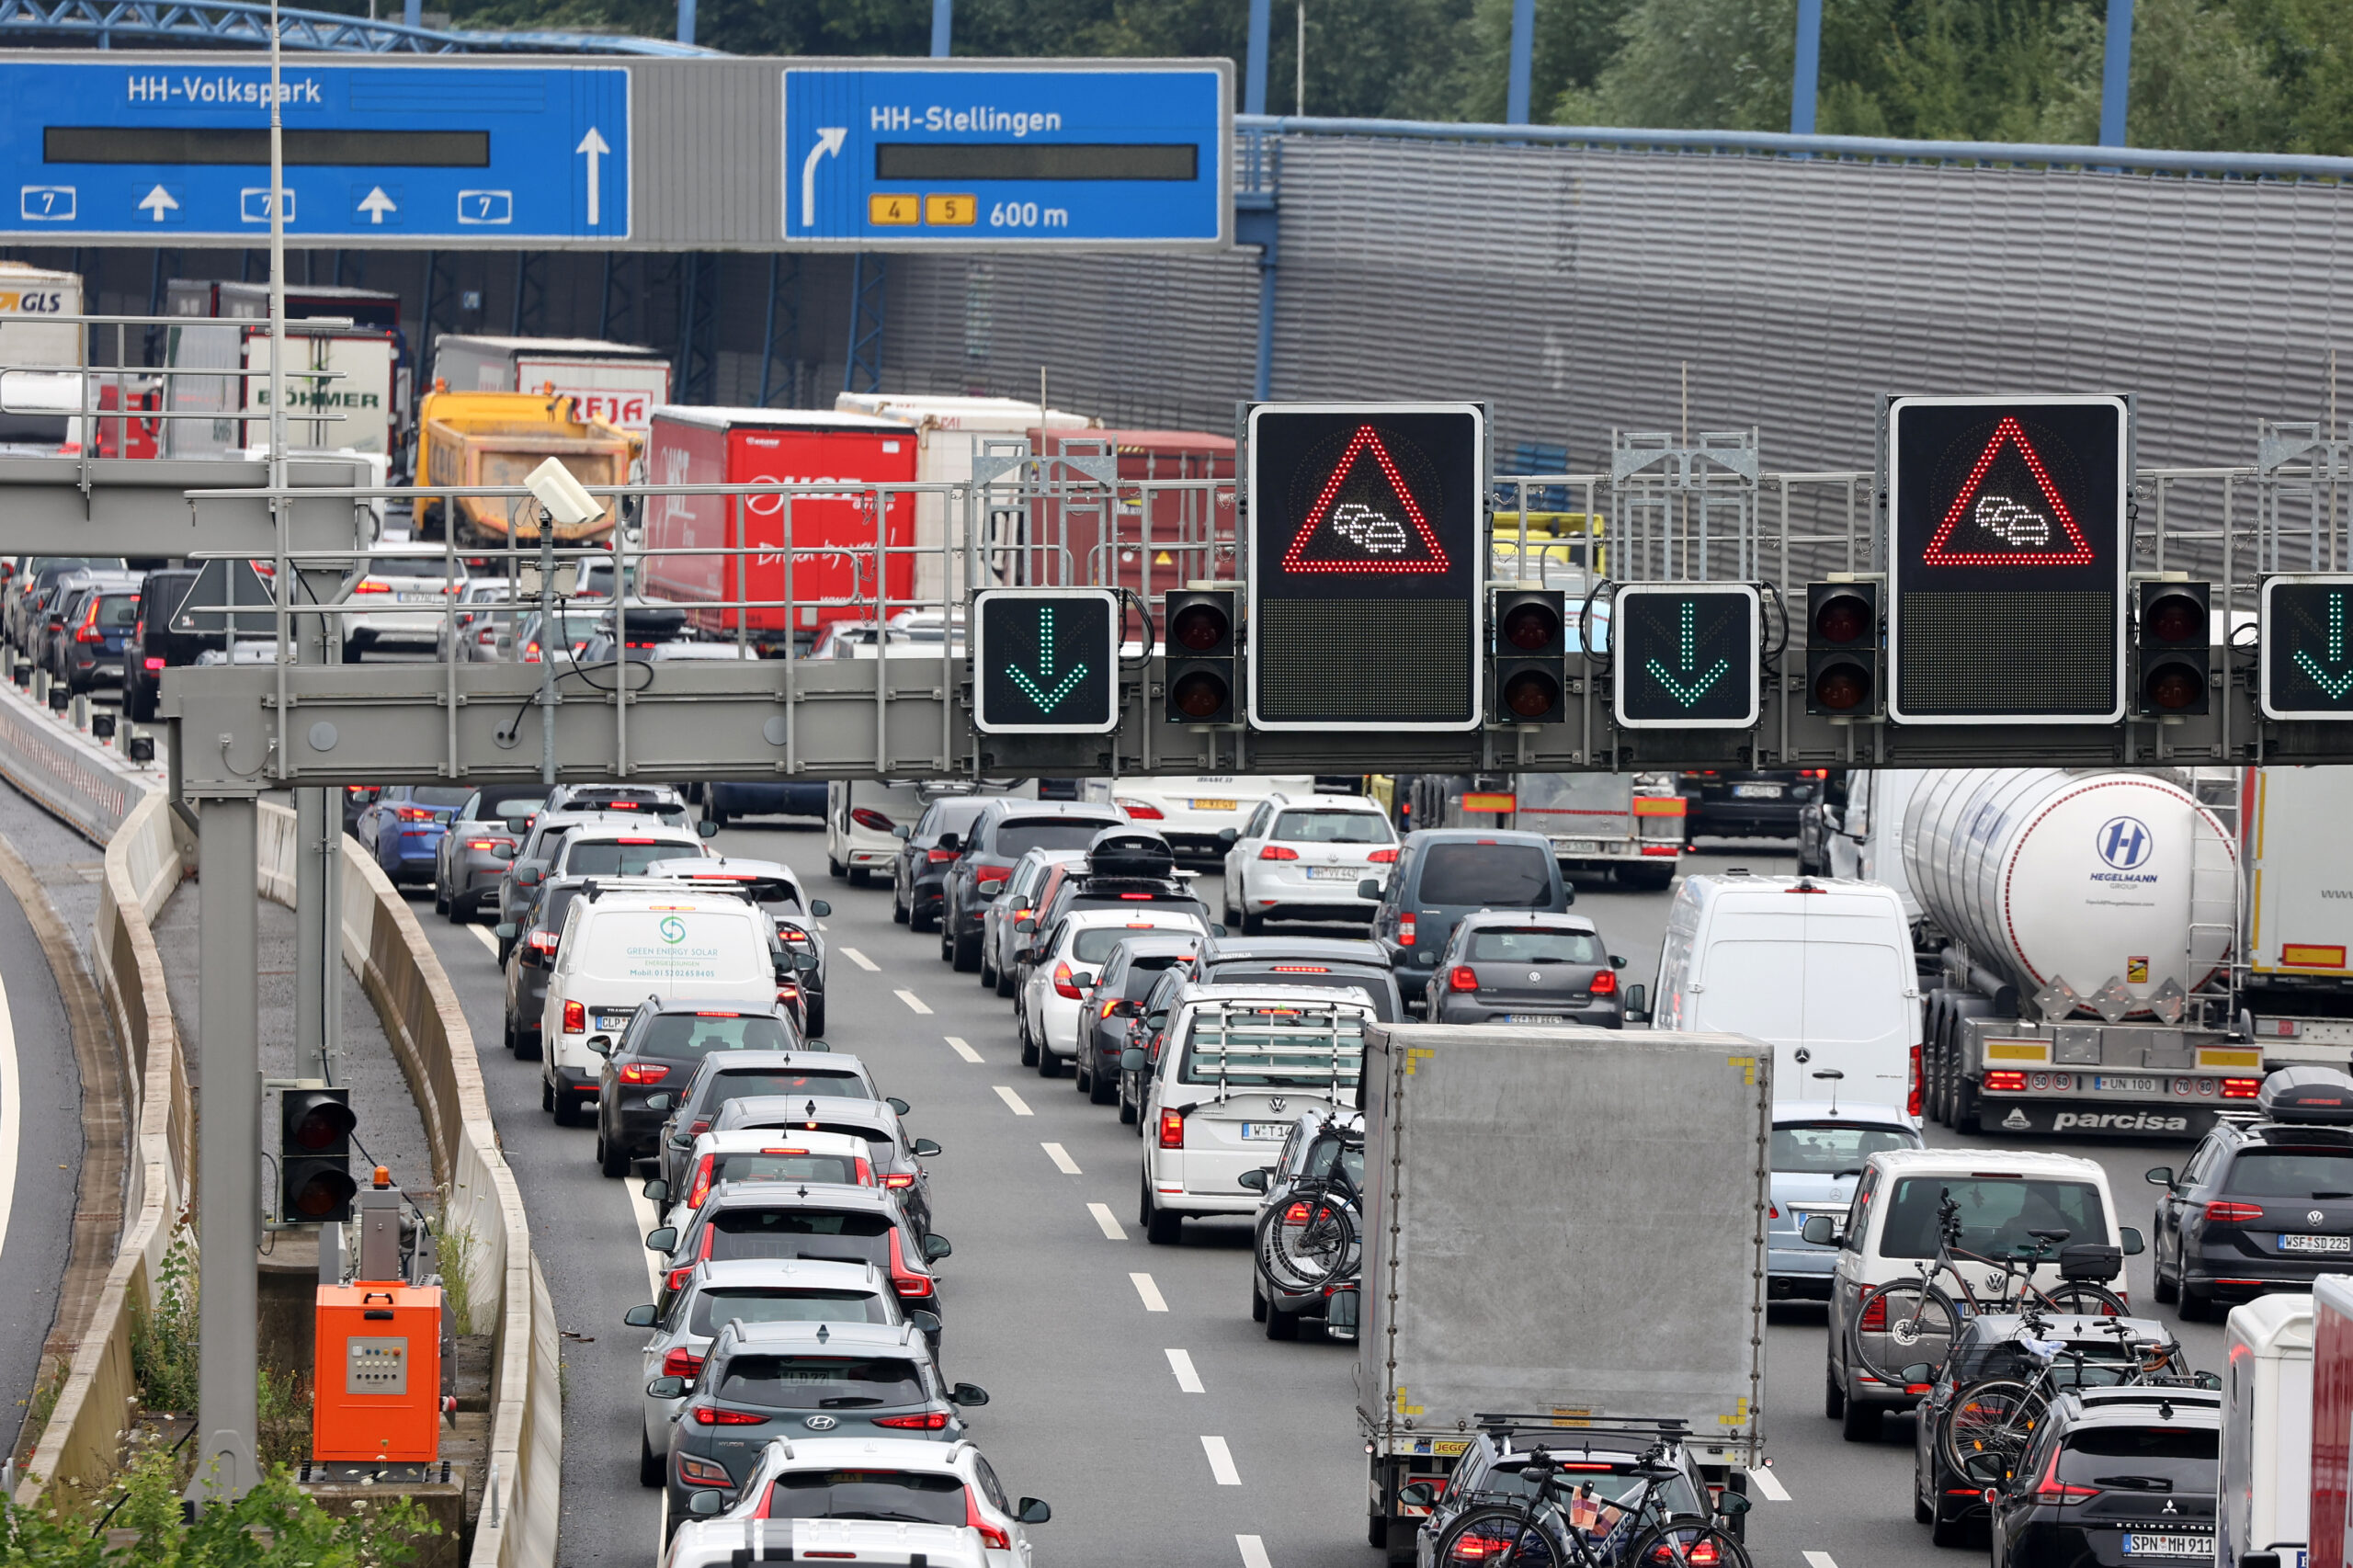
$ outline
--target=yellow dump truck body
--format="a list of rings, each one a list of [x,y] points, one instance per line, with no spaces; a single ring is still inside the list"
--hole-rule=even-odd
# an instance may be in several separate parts
[[[423,444],[420,486],[518,486],[541,461],[552,456],[585,486],[626,484],[640,450],[639,437],[597,421],[578,419],[573,397],[540,393],[434,392],[424,398],[418,417]],[[456,497],[459,541],[538,541],[538,509],[529,497]],[[590,543],[608,538],[614,520],[610,507],[599,517],[577,525],[560,525],[553,530],[561,544]],[[418,513],[427,533],[437,532],[440,502],[421,501]]]

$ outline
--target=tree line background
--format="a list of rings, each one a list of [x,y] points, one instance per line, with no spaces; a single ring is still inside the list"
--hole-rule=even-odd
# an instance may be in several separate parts
[[[1828,133],[2083,143],[2097,139],[2107,0],[1824,0],[1818,129]],[[2144,148],[2353,153],[2353,0],[2138,0],[2129,141]],[[1795,0],[1538,0],[1533,88],[1538,118],[1560,124],[1773,130],[1787,129]],[[1276,0],[1268,109],[1331,116],[1497,121],[1503,118],[1511,0],[1306,0],[1305,104],[1296,99],[1296,0]],[[957,0],[954,51],[972,56],[1245,56],[1246,0]],[[928,51],[927,0],[699,0],[699,41],[733,53],[910,55]],[[675,0],[449,0],[457,27],[570,27],[665,37],[675,30]]]

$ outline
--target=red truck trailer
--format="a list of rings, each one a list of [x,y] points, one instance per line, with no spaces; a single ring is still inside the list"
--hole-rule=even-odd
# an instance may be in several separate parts
[[[740,615],[748,632],[764,642],[803,638],[835,620],[876,619],[878,592],[876,498],[870,490],[847,489],[837,494],[790,496],[790,551],[786,551],[787,496],[654,495],[647,503],[646,549],[653,551],[747,546],[767,547],[748,556],[650,555],[639,575],[651,596],[695,606],[747,598],[782,600],[787,594],[787,553],[790,553],[790,618],[781,606],[746,610],[689,608],[689,619],[705,632],[734,633]],[[916,476],[916,439],[904,422],[833,412],[668,405],[654,411],[645,452],[650,483],[912,483]],[[912,546],[915,535],[915,496],[901,492],[883,506],[883,535],[889,547]],[[904,608],[913,594],[917,571],[912,554],[888,555],[880,581],[893,607]]]
[[[2310,1462],[2309,1568],[2348,1568],[2347,1523],[2349,1430],[2353,1430],[2353,1275],[2323,1275],[2313,1282],[2312,1425]]]
[[[1116,505],[1107,521],[1103,509],[1043,496],[1033,504],[1027,581],[1056,585],[1125,586],[1154,599],[1188,581],[1233,578],[1235,440],[1230,437],[1184,430],[1058,429],[1046,434],[1032,426],[1027,433],[1033,450],[1043,456],[1117,457]],[[1224,482],[1210,490],[1154,488],[1179,480]],[[1072,471],[1050,470],[1051,480],[1074,478]]]

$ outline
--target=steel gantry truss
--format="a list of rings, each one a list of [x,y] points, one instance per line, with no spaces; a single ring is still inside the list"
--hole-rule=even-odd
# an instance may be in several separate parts
[[[125,40],[266,48],[269,40],[271,6],[237,0],[0,0],[0,40],[53,44],[59,39],[92,39],[103,49]],[[278,11],[284,50],[390,54],[533,53],[652,56],[709,56],[716,51],[660,40],[557,30],[493,31],[431,29],[329,13],[281,8]]]

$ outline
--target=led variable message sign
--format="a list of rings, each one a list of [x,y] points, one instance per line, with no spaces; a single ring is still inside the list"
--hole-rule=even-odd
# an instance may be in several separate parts
[[[1107,733],[1118,726],[1118,645],[1120,618],[1118,595],[1104,588],[982,590],[976,597],[972,639],[974,726],[983,733]]]
[[[1618,725],[1627,728],[1746,728],[1757,720],[1761,602],[1757,589],[1747,584],[1631,584],[1619,588],[1615,605],[1614,711]]]
[[[2263,583],[2260,605],[2261,709],[2266,717],[2277,720],[2329,720],[2353,718],[2353,575],[2271,576]]]

